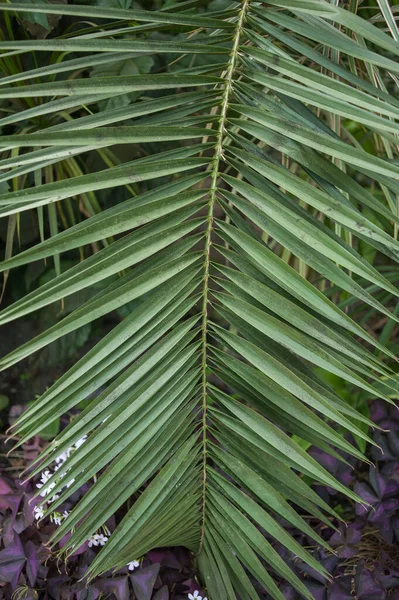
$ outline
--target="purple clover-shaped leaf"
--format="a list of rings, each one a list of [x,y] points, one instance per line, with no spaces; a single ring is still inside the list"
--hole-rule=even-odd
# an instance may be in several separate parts
[[[12,589],[15,590],[18,584],[18,581],[26,561],[24,550],[19,537],[15,535],[14,537],[14,541],[1,551],[0,552],[0,581],[12,583],[11,584]]]
[[[81,546],[75,550],[71,556],[77,556],[84,553],[88,548],[88,541],[85,541]],[[67,542],[70,538],[72,533],[68,533],[60,540],[59,544],[60,548],[64,547]]]
[[[14,520],[10,514],[9,516],[4,519],[2,523],[1,532],[1,538],[4,546],[7,546],[13,542],[15,536],[15,532],[13,527],[14,523]]]
[[[381,448],[373,447],[372,450],[372,456],[374,460],[378,461],[399,460],[399,429],[398,429],[387,432],[378,431],[374,434],[373,438],[376,443]]]
[[[399,568],[395,559],[395,556],[393,559],[384,551],[380,553],[378,562],[375,567],[373,574],[376,578],[380,582],[384,589],[389,590],[396,587],[399,591]]]
[[[311,583],[320,583],[324,589],[326,582],[326,578],[320,573],[314,569],[306,563],[300,560],[296,559],[295,563],[297,567],[301,572],[306,574],[311,580]],[[338,557],[334,555],[330,555],[325,553],[323,550],[314,554],[314,556],[318,561],[326,570],[327,572],[332,573],[335,569],[338,561]]]
[[[151,600],[154,586],[159,572],[160,567],[159,563],[153,564],[138,570],[137,572],[132,574],[130,577],[132,583],[133,589],[138,600]]]
[[[22,493],[15,493],[17,492],[3,494],[2,495],[0,491],[0,509],[10,509],[12,512],[12,516],[14,520],[16,516],[21,502],[22,497]]]
[[[371,467],[369,476],[371,484],[377,495],[381,499],[392,497],[396,497],[399,493],[399,482],[392,478],[390,473],[386,474],[382,474],[376,469]]]
[[[167,586],[165,584],[162,588],[157,591],[153,598],[153,600],[169,600],[169,591]]]
[[[0,498],[1,498],[5,495],[11,494],[14,493],[14,490],[8,482],[2,477],[0,477]]]
[[[315,600],[326,600],[326,586],[315,582],[313,581],[304,581],[304,582],[306,586],[313,596]]]
[[[47,584],[47,589],[49,593],[51,598],[55,600],[60,600],[61,596],[61,587],[70,579],[65,575],[54,575],[48,579]]]
[[[93,588],[98,591],[104,596],[107,597],[110,595],[114,594],[117,600],[129,600],[129,595],[128,577],[123,577],[121,578],[113,578],[107,579],[105,578],[101,579],[94,584]]]
[[[36,506],[38,506],[43,499],[40,497],[33,499],[33,494],[25,494],[23,501],[23,512],[25,527],[27,527],[32,524],[36,521],[35,516],[34,510]]]
[[[385,590],[381,584],[368,569],[363,568],[363,566],[360,562],[356,570],[355,581],[355,591],[357,600],[385,600],[387,597]]]
[[[174,569],[180,570],[182,567],[181,563],[178,561],[174,553],[170,550],[165,548],[157,549],[148,552],[146,555],[152,563],[159,563],[163,567],[168,567]]]
[[[356,522],[347,526],[340,524],[339,531],[334,532],[329,541],[330,546],[336,549],[337,553],[340,558],[352,558],[358,551],[357,545],[359,544],[362,536],[361,529],[362,525],[360,522]]]
[[[386,420],[389,416],[389,405],[385,401],[380,399],[376,399],[375,401],[371,403],[370,410],[370,419],[378,425],[382,427],[381,423]]]
[[[370,468],[370,485],[362,482],[355,484],[354,489],[370,506],[357,504],[356,509],[356,513],[360,516],[365,518],[376,526],[385,540],[391,544],[393,540],[393,524],[391,519],[399,508],[399,483],[393,479],[388,475],[380,474],[376,469]]]
[[[285,599],[286,600],[297,600],[300,598],[297,592],[288,584],[283,584],[280,589]]]
[[[327,592],[327,600],[353,600],[353,596],[351,594],[351,584],[352,578],[349,576],[343,576],[334,579],[329,586]]]
[[[33,587],[36,581],[37,576],[39,567],[41,563],[41,559],[36,546],[32,541],[27,541],[25,548],[25,552],[27,560],[26,569],[26,574],[28,578],[30,585]]]
[[[353,470],[351,466],[324,452],[318,448],[313,447],[309,450],[309,454],[337,479],[341,483],[347,487],[352,483],[354,476]],[[336,492],[333,488],[327,487],[328,493],[332,495],[336,494]],[[346,461],[349,457],[345,455],[344,457]]]
[[[379,499],[376,494],[368,484],[361,482],[363,483],[356,483],[354,487],[355,493],[359,495],[367,504],[362,504],[358,503],[356,506],[356,514],[361,517],[365,517],[370,512],[371,508],[375,506],[378,503]]]

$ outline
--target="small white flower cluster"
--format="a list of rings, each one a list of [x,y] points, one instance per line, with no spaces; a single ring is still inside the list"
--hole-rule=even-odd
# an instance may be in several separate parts
[[[58,526],[61,525],[61,521],[66,518],[69,514],[69,512],[65,510],[62,514],[58,512],[55,512],[51,513],[50,518],[51,521]]]
[[[55,487],[55,483],[47,484],[53,474],[59,470],[75,450],[79,448],[87,440],[87,434],[80,439],[73,446],[69,448],[55,459],[56,464],[52,474],[49,468],[42,472],[40,482],[36,485],[38,489],[42,489],[40,495],[47,500],[39,505],[34,507],[33,511],[35,519],[40,521],[44,516],[44,512],[47,508],[46,503],[50,504],[59,498],[58,494],[51,495],[51,490]],[[108,540],[110,532],[106,526],[103,526],[104,533],[99,532],[92,534],[88,540],[88,547],[93,547],[104,546]],[[50,521],[59,526],[64,519],[70,514],[65,509],[62,513],[55,511],[50,514]],[[133,571],[140,566],[140,562],[136,559],[127,564],[129,571]],[[73,479],[64,484],[69,487],[74,483]],[[202,600],[201,597],[195,596],[195,600]]]
[[[54,473],[58,471],[71,455],[73,451],[80,447],[87,440],[87,435],[85,435],[63,453],[56,458],[53,473],[48,469],[42,472],[40,481],[36,486],[37,488],[42,490],[39,495],[47,500],[33,509],[35,519],[39,520],[43,518],[47,505],[53,503],[59,498],[59,494],[55,494],[51,495],[51,490],[55,487],[55,483],[48,484],[48,482]],[[61,524],[62,520],[68,516],[68,511],[64,511],[61,513],[55,511],[50,514],[50,520],[57,525]],[[65,483],[65,487],[70,487],[74,482],[74,478]],[[62,477],[65,477],[65,473]]]
[[[192,595],[190,592],[188,595],[188,599],[191,600],[207,600],[207,597],[202,598],[199,591],[197,590],[195,590]]]
[[[89,538],[88,543],[89,547],[98,546],[104,546],[107,541],[108,541],[108,537],[103,534],[99,533],[101,534],[95,533],[97,534],[94,534]]]

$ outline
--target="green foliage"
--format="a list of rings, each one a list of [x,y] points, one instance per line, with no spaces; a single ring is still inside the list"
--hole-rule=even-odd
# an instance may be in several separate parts
[[[2,272],[85,247],[87,257],[64,270],[55,262],[56,275],[0,312],[2,324],[72,299],[77,302],[65,316],[1,360],[4,369],[36,352],[79,334],[95,320],[116,311],[124,318],[24,413],[13,428],[22,443],[86,400],[93,398],[67,428],[60,432],[33,466],[36,474],[84,435],[89,438],[47,482],[59,496],[51,510],[96,474],[98,479],[53,536],[53,544],[73,530],[61,553],[68,556],[137,492],[138,498],[89,568],[89,577],[123,565],[154,547],[184,545],[197,554],[199,570],[212,600],[257,599],[253,578],[276,600],[283,598],[268,570],[275,571],[307,599],[312,595],[271,546],[275,538],[324,577],[325,569],[281,527],[279,516],[325,545],[299,513],[325,520],[332,511],[305,482],[316,480],[358,500],[305,452],[309,443],[335,456],[340,449],[362,459],[361,451],[347,441],[350,433],[364,451],[371,423],[365,410],[346,395],[347,388],[391,402],[392,352],[323,292],[330,286],[338,300],[354,301],[397,324],[398,316],[369,287],[396,300],[399,290],[375,260],[385,255],[391,263],[399,258],[397,203],[399,167],[395,160],[399,112],[399,100],[388,92],[398,75],[396,40],[349,9],[319,0],[243,0],[224,9],[217,2],[212,12],[191,1],[146,11],[125,3],[69,4],[0,4],[0,10],[60,15],[74,23],[94,19],[107,24],[42,40],[4,40],[0,51],[50,53],[64,59],[1,80],[0,97],[34,103],[4,118],[9,125],[42,115],[85,109],[64,122],[0,136],[0,146],[12,151],[0,164],[11,180],[22,168],[28,176],[71,155],[79,157],[87,151],[102,153],[106,167],[1,192],[0,216],[7,217],[86,195],[128,187],[132,196],[58,233],[2,262]],[[330,376],[342,383],[342,395],[330,386]],[[75,482],[63,492],[63,474]],[[384,3],[388,27],[394,26]],[[120,153],[120,162],[107,159]]]
[[[2,411],[6,409],[8,407],[9,403],[9,399],[6,395],[2,394],[0,394],[0,411]]]

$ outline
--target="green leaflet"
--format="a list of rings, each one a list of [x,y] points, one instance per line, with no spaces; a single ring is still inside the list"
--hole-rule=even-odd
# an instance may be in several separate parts
[[[17,213],[19,204],[24,210],[53,202],[89,191],[93,191],[131,183],[174,173],[178,173],[198,167],[208,163],[208,159],[194,158],[169,161],[163,161],[154,166],[151,162],[139,165],[133,164],[130,168],[117,166],[95,174],[84,175],[65,181],[60,181],[41,185],[36,188],[12,192],[0,195],[0,205],[5,207],[2,211],[2,215]]]
[[[135,91],[173,89],[177,87],[196,87],[200,85],[213,85],[220,82],[219,78],[205,75],[185,75],[175,74],[169,75],[159,74],[151,75],[143,75],[120,77],[99,77],[91,79],[80,79],[64,82],[58,82],[42,84],[33,84],[24,86],[22,91],[19,87],[5,88],[0,88],[0,98],[38,97],[59,95],[74,96],[91,93],[100,96],[109,95],[113,96],[117,93],[126,93]],[[103,48],[100,43],[99,51]]]
[[[53,14],[70,15],[82,17],[90,17],[110,19],[126,19],[140,22],[159,23],[166,23],[186,25],[194,25],[197,27],[204,27],[231,28],[234,26],[227,21],[210,18],[187,15],[170,12],[163,12],[139,10],[126,10],[101,6],[101,9],[90,5],[82,6],[78,6],[66,5],[60,6],[26,3],[7,4],[1,6],[0,10],[9,11],[35,12],[49,14]]]
[[[12,136],[0,136],[0,146],[14,147],[27,146],[60,145],[70,146],[75,144],[94,147],[98,144],[101,146],[115,144],[131,144],[143,142],[157,142],[196,138],[201,137],[213,131],[193,127],[184,129],[177,127],[170,127],[148,126],[144,127],[136,126],[131,127],[110,127],[97,129],[86,131],[69,131],[66,133],[53,132],[49,134],[43,133]]]

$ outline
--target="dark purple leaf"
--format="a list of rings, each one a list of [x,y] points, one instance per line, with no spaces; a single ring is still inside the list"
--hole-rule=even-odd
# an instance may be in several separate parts
[[[354,476],[354,472],[350,465],[345,463],[315,447],[313,447],[309,450],[309,454],[316,460],[339,481],[345,486],[349,486],[353,480]],[[329,493],[333,495],[337,492],[331,488],[328,488]],[[349,457],[347,454],[343,456],[347,461]]]
[[[182,566],[172,551],[168,549],[156,549],[147,553],[147,556],[152,563],[159,563],[163,567],[168,567],[174,569],[181,570]]]
[[[361,523],[359,522],[348,526],[340,523],[339,531],[335,532],[329,541],[330,546],[337,550],[338,556],[344,558],[349,558],[355,555],[358,551],[357,545],[358,545],[362,537],[361,528]]]
[[[381,584],[386,591],[393,588],[399,588],[399,570],[390,568],[386,564],[385,566],[382,558],[380,560],[375,571],[375,576]],[[381,554],[384,555],[384,553]]]
[[[61,596],[61,591],[64,585],[70,581],[69,577],[65,575],[55,575],[49,577],[47,581],[47,588],[51,598],[55,600],[60,600],[63,594]]]
[[[27,560],[26,569],[26,574],[28,578],[30,585],[33,587],[36,581],[38,571],[41,561],[40,554],[39,556],[38,548],[32,541],[28,541],[25,546],[25,552]]]
[[[370,511],[369,517],[369,521],[373,523],[377,523],[383,520],[387,519],[393,515],[399,507],[399,500],[398,500],[392,498],[387,500],[382,501],[375,506],[375,510]]]
[[[399,483],[389,477],[383,475],[376,469],[371,467],[370,469],[369,476],[370,482],[377,496],[381,499],[386,498],[392,496],[396,496],[399,492]]]
[[[384,462],[394,460],[398,460],[399,456],[399,434],[398,421],[396,430],[392,430],[387,433],[377,431],[374,436],[374,440],[381,448],[381,449],[373,446],[372,451],[372,456],[374,460]]]
[[[11,509],[13,518],[15,518],[19,508],[22,499],[22,495],[18,493],[12,493],[8,494],[0,495],[0,509]]]
[[[180,547],[175,547],[177,548],[173,548],[173,552],[181,566],[181,568],[185,568],[185,567],[189,568],[191,564],[191,559],[189,555],[189,553],[186,548]]]
[[[114,594],[117,600],[129,600],[129,593],[128,578],[126,577],[119,578],[101,579],[95,583],[92,587],[101,593],[105,596],[109,596],[110,594]]]
[[[159,563],[157,563],[140,569],[135,573],[133,573],[130,577],[134,591],[137,597],[137,600],[151,600],[153,590],[155,582],[159,572],[160,567]]]
[[[351,588],[351,576],[343,576],[332,581],[328,588],[327,595],[327,600],[353,600],[353,597],[350,592]]]
[[[153,600],[169,600],[169,593],[168,588],[165,584],[160,590],[159,589],[155,595],[154,594]]]
[[[392,544],[394,539],[394,533],[392,521],[390,518],[388,518],[380,521],[381,522],[376,523],[377,528],[381,536],[388,544]]]
[[[1,535],[4,546],[7,546],[13,542],[15,536],[15,532],[13,528],[14,520],[11,514],[9,516],[5,518],[2,524],[1,531]]]
[[[317,583],[312,581],[305,581],[306,586],[308,589],[312,594],[315,600],[326,600],[326,586]]]
[[[300,597],[296,591],[288,584],[283,584],[280,589],[285,599],[286,600],[296,600],[300,599]]]
[[[9,484],[3,477],[0,477],[0,501],[3,496],[6,495],[14,493],[14,489]]]
[[[191,579],[185,580],[183,583],[184,586],[188,588],[188,589],[184,591],[188,594],[189,593],[193,593],[194,591],[199,589],[199,585],[196,579],[192,578]]]
[[[12,589],[15,590],[18,584],[18,581],[25,563],[26,559],[23,547],[18,537],[19,536],[14,536],[14,541],[0,552],[0,581],[11,583]]]
[[[27,527],[32,524],[36,521],[34,514],[34,509],[42,500],[42,498],[37,498],[33,499],[33,494],[25,494],[24,496],[23,509],[23,513],[24,517],[25,527]]]
[[[387,597],[386,593],[382,586],[368,569],[363,568],[360,562],[356,570],[355,581],[355,587],[356,597],[360,600],[385,600]]]
[[[398,460],[389,461],[389,462],[382,467],[381,472],[383,476],[387,478],[392,480],[397,483],[399,482],[399,454],[398,456]]]
[[[312,583],[322,584],[323,589],[326,583],[326,578],[317,571],[302,561],[296,559],[294,563],[298,569],[304,573],[313,580]],[[315,553],[315,557],[328,572],[332,573],[337,565],[338,559],[336,556],[329,556],[322,552]]]
[[[28,589],[24,591],[24,600],[37,600],[37,594],[36,590],[32,589]]]
[[[368,484],[364,483],[356,483],[354,487],[354,491],[366,502],[373,507],[379,501],[378,497]],[[356,506],[356,514],[363,517],[367,515],[371,509],[367,506],[358,504]]]
[[[84,553],[88,548],[88,541],[85,541],[80,547],[75,550],[71,556],[77,556]],[[68,533],[60,540],[59,545],[61,549],[67,542],[70,538],[72,533]]]
[[[95,600],[100,597],[100,592],[99,592],[92,586],[90,587],[85,587],[81,589],[80,589],[72,596],[71,600]],[[64,598],[61,599],[64,600]]]
[[[21,534],[26,528],[25,521],[24,517],[22,513],[20,513],[16,515],[16,516],[13,523],[13,527],[14,531],[18,534]]]

